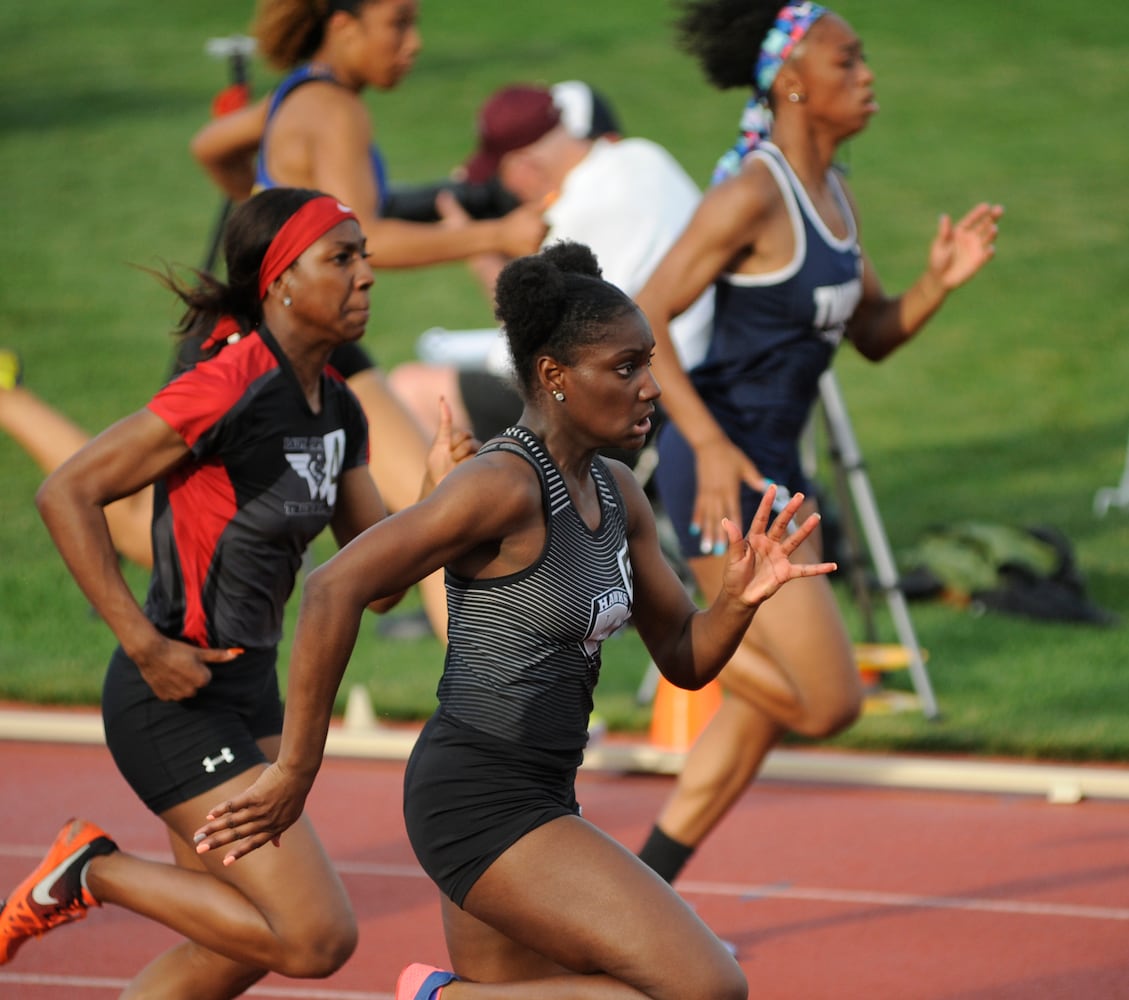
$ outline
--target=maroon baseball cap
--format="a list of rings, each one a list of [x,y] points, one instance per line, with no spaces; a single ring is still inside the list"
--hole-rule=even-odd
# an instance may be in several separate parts
[[[529,85],[517,85],[504,88],[495,93],[481,109],[477,122],[478,146],[466,165],[467,179],[475,184],[485,182],[496,174],[501,158],[506,154],[529,145],[541,138],[560,123],[561,115],[548,88]]]

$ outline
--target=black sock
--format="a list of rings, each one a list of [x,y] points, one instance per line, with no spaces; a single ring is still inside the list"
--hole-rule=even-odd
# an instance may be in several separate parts
[[[656,825],[652,829],[649,838],[637,856],[666,881],[672,884],[694,852],[695,847],[683,844],[671,838]]]

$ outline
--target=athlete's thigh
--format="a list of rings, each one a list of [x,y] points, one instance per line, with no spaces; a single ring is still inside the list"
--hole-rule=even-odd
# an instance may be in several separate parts
[[[738,650],[719,676],[725,689],[763,709],[776,723],[813,735],[821,735],[846,723],[857,713],[862,694],[850,639],[829,580],[820,577],[794,580],[785,585],[759,609]],[[718,592],[724,567],[722,558],[690,560],[690,566],[704,593]],[[815,551],[800,549],[795,558],[812,562]]]
[[[478,880],[465,900],[465,910],[506,938],[570,970],[583,973],[604,972],[654,997],[683,998],[700,994],[702,983],[732,983],[741,979],[740,970],[722,944],[665,882],[621,845],[581,818],[566,816],[539,827],[511,846]]]
[[[460,977],[478,982],[495,983],[532,980],[562,974],[568,970],[539,952],[516,941],[458,906],[449,897],[439,892],[445,939],[453,969]]]
[[[749,649],[760,651],[792,674],[815,668],[823,679],[831,667],[846,674],[853,671],[852,646],[829,578],[821,576],[794,580],[782,587],[758,610],[743,642]],[[690,560],[691,569],[703,593],[717,593],[721,586],[726,558],[710,557]],[[821,559],[819,546],[808,540],[793,555],[793,562],[815,562]]]
[[[224,850],[220,849],[197,856],[209,874],[238,888],[267,918],[273,929],[283,938],[295,933],[309,933],[328,922],[352,918],[352,909],[343,885],[309,820],[304,813],[280,838],[278,845],[267,844],[231,865],[223,865]],[[262,765],[243,773],[197,797],[173,807],[161,814],[161,818],[184,847],[193,850],[193,834],[204,822],[209,810],[248,788],[266,767]],[[183,847],[177,846],[178,858]]]

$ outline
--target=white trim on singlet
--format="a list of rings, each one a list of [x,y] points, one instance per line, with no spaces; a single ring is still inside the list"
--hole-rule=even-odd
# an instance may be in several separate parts
[[[857,231],[854,217],[838,177],[833,170],[829,172],[833,194],[847,222],[847,237],[840,239],[834,235],[816,210],[805,189],[783,155],[772,143],[764,142],[748,156],[761,161],[768,167],[781,191],[793,230],[794,250],[792,259],[782,267],[773,271],[751,274],[724,272],[718,278],[734,286],[755,287],[777,284],[790,279],[798,272],[806,256],[806,232],[803,222],[805,215],[830,248],[839,251],[846,251],[857,244]],[[775,156],[764,147],[769,147],[779,155]]]

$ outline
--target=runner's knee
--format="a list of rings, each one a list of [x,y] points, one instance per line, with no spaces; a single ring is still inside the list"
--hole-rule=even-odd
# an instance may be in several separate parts
[[[701,970],[692,984],[683,985],[678,995],[679,1000],[747,1000],[749,993],[747,980],[735,961],[721,964],[713,964]]]
[[[819,704],[810,706],[803,714],[798,723],[792,727],[797,734],[811,738],[824,739],[835,735],[850,727],[860,715],[863,703],[861,686],[846,688],[836,693],[833,697],[821,698]]]
[[[347,912],[329,916],[304,930],[296,939],[282,942],[282,963],[275,971],[293,978],[325,978],[337,971],[351,957],[358,943],[358,931],[355,919]]]

